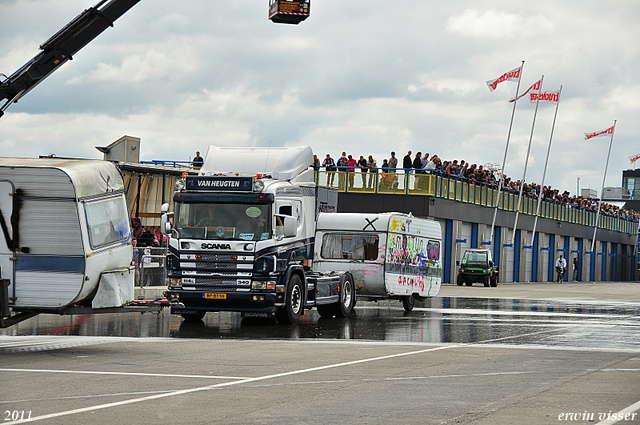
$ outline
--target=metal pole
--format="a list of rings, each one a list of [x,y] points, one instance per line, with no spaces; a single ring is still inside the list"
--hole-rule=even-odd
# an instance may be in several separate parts
[[[539,102],[544,76],[542,74],[538,91],[538,95],[535,108],[528,146],[523,173],[523,176],[521,181],[515,219],[512,234],[511,245],[514,244],[517,225],[519,214],[519,210],[521,206],[522,195],[523,189],[525,182],[526,173],[528,165],[528,161],[531,147],[535,124]]]
[[[594,255],[596,233],[598,228],[600,212],[602,203],[602,198],[606,177],[610,155],[614,133],[615,131],[615,127],[617,120],[614,120],[613,130],[612,131],[605,168],[601,190],[600,195],[600,200],[598,204],[598,208],[596,217],[596,221],[594,229],[593,237],[590,251],[592,252],[592,255]]]
[[[517,101],[514,101],[508,134],[505,149],[503,160],[501,168],[501,175],[499,181],[498,190],[496,196],[496,200],[492,222],[489,242],[491,247],[493,243],[493,238],[495,225],[501,192],[503,184],[507,156],[510,139]],[[521,79],[525,60],[522,61],[520,76],[518,80],[515,97],[517,100],[518,96]]]
[[[562,86],[560,86],[559,94],[553,121],[546,157],[543,173],[540,191],[538,197],[536,212],[532,234],[532,245],[535,236],[540,209],[541,203],[542,193],[542,189],[544,186],[546,175],[548,163],[552,141],[553,134],[555,126],[562,88]]]

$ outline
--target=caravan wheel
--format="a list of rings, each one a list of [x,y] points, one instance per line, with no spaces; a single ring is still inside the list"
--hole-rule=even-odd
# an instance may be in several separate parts
[[[413,295],[409,295],[411,296],[404,297],[402,300],[405,311],[409,312],[413,310],[415,303],[415,299]]]

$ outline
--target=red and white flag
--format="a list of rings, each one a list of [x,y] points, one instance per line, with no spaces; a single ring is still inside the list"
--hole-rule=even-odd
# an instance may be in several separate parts
[[[518,81],[520,78],[522,68],[522,64],[521,66],[509,71],[498,78],[494,80],[490,80],[486,82],[490,90],[490,91],[494,91],[499,83],[506,81]]]
[[[607,129],[591,133],[585,133],[585,140],[589,140],[589,139],[602,136],[606,136],[613,135],[614,126],[607,128]]]
[[[533,103],[539,102],[540,103],[550,103],[554,104],[559,102],[560,91],[558,91],[539,93],[530,93],[530,102]]]
[[[510,99],[509,102],[514,102],[527,95],[531,90],[539,91],[541,87],[541,81],[543,80],[539,80],[530,87],[522,94],[515,98]]]
[[[640,154],[630,157],[630,162],[633,163],[639,159],[640,159]]]

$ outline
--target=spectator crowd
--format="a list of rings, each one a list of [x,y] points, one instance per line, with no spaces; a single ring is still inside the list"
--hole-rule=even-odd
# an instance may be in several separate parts
[[[353,155],[347,155],[345,151],[336,162],[328,153],[322,163],[315,154],[312,166],[317,170],[323,168],[327,171],[348,171],[349,187],[354,187],[355,171],[358,167],[362,173],[369,173],[361,175],[363,188],[371,188],[375,185],[376,173],[382,173],[381,182],[390,181],[386,177],[391,173],[399,172],[421,174],[435,174],[460,180],[473,184],[481,185],[491,188],[498,189],[499,179],[504,178],[502,190],[508,192],[518,194],[521,188],[524,196],[537,198],[542,191],[542,199],[558,204],[596,212],[598,208],[599,199],[572,195],[567,191],[561,192],[548,186],[544,186],[534,183],[524,183],[519,180],[513,180],[506,175],[496,174],[494,170],[484,168],[483,165],[471,164],[463,160],[441,160],[437,154],[433,154],[418,152],[412,158],[412,151],[409,151],[400,164],[395,152],[390,152],[390,159],[384,159],[380,167],[370,154],[366,160],[361,154],[356,161]],[[603,215],[636,221],[640,220],[640,213],[603,202],[600,210]],[[327,178],[327,184],[333,185],[335,174],[331,173]],[[340,179],[346,178],[341,174]],[[340,181],[342,187],[344,182]]]
[[[142,224],[140,219],[136,217],[131,217],[132,241],[134,247],[157,247],[161,245],[161,241],[167,241],[167,235],[162,235],[159,226],[148,226],[145,228]]]

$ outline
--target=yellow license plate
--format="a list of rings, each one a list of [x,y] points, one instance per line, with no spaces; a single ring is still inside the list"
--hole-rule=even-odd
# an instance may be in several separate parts
[[[205,293],[203,294],[205,299],[225,299],[227,298],[227,294],[215,293]]]

